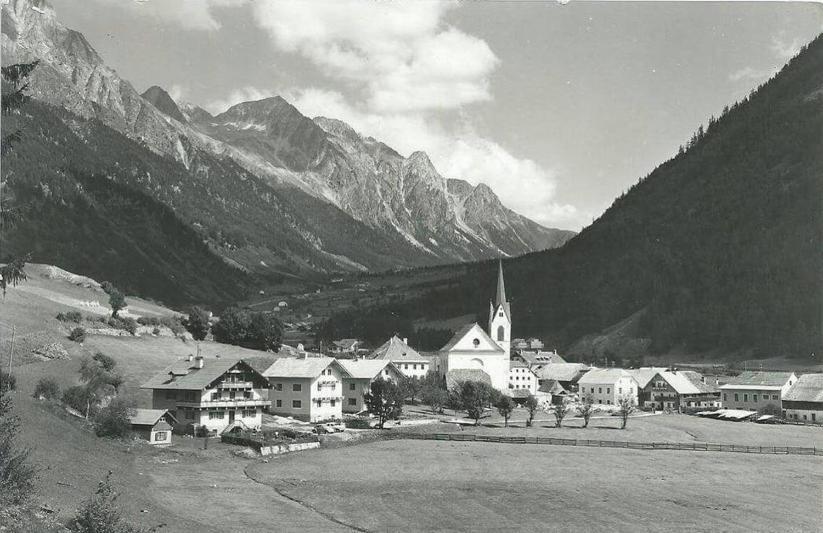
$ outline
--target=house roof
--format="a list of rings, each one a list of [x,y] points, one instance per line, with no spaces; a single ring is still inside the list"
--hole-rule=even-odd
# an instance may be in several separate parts
[[[634,378],[631,373],[623,369],[613,368],[611,369],[593,369],[582,376],[578,382],[578,384],[583,384],[614,383],[620,379],[626,377]]]
[[[518,367],[525,368],[529,368],[529,366],[527,363],[517,360],[511,360],[510,363],[510,368],[514,368]]]
[[[358,379],[373,379],[379,376],[387,366],[393,368],[396,372],[400,372],[391,361],[380,359],[367,359],[345,360],[337,360],[343,368],[347,371],[351,378]]]
[[[162,418],[167,415],[175,422],[177,422],[176,418],[167,411],[169,410],[161,409],[144,409],[136,409],[130,410],[130,413],[128,417],[129,423],[133,425],[140,425],[153,426]]]
[[[395,335],[375,350],[369,355],[369,359],[381,359],[390,361],[407,362],[427,362],[429,360],[412,348],[396,335]]]
[[[491,380],[489,375],[482,369],[454,369],[448,371],[445,376],[447,388],[451,389],[463,382],[468,381],[477,381],[486,383],[491,386]]]
[[[589,367],[581,363],[557,363],[555,364],[548,364],[539,368],[535,372],[539,379],[543,380],[572,381],[581,374],[587,371]]]
[[[552,379],[546,381],[541,385],[539,389],[541,392],[545,392],[549,393],[553,395],[557,395],[566,394],[567,392],[563,386],[556,380]]]
[[[647,386],[654,376],[661,372],[665,372],[668,368],[664,367],[642,367],[640,368],[627,370],[638,383],[641,388],[645,388]]]
[[[242,359],[227,357],[222,358],[203,358],[203,368],[197,368],[197,359],[190,361],[186,360],[178,361],[168,367],[148,380],[141,388],[146,389],[194,390],[202,390],[219,378],[234,366],[241,363],[251,371],[258,375],[261,380],[266,380],[263,376]]]
[[[698,372],[694,371],[679,371],[679,373],[683,375],[687,379],[697,388],[699,393],[713,393],[718,391],[717,385],[712,384],[703,382],[703,375]]]
[[[804,374],[799,377],[797,382],[793,384],[784,396],[782,400],[812,402],[823,402],[823,374],[818,373],[814,374]]]
[[[351,338],[346,338],[342,339],[336,340],[332,342],[337,346],[344,349],[351,348],[356,344],[360,343],[359,339]]]
[[[566,363],[566,361],[558,354],[554,352],[545,352],[541,351],[535,352],[523,350],[518,355],[530,365],[561,364]]]
[[[478,335],[484,339],[494,349],[490,350],[481,350],[487,352],[491,351],[503,353],[504,351],[496,342],[492,340],[484,330],[476,323],[467,324],[460,328],[440,351],[449,351],[454,348],[456,344],[460,342],[472,329],[476,327],[476,330],[479,331]]]
[[[793,372],[759,371],[745,371],[738,376],[732,378],[725,384],[719,388],[739,389],[744,388],[781,388],[794,376]]]
[[[348,371],[342,366],[341,361],[330,357],[308,357],[304,358],[282,358],[277,360],[266,370],[262,373],[265,377],[298,378],[314,378],[320,376],[322,371],[326,369],[329,365],[336,365],[348,378]]]

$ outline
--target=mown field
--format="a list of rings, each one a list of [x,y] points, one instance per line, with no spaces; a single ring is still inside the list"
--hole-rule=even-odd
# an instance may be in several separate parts
[[[819,503],[823,484],[823,462],[815,458],[681,452],[647,452],[630,450],[582,449],[549,446],[417,441],[385,441],[291,456],[252,466],[248,474],[284,494],[345,524],[371,531],[716,531],[819,531],[823,516]]]

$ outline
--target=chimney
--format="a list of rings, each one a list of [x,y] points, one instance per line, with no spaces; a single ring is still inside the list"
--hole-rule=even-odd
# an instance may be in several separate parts
[[[199,369],[202,369],[204,365],[204,360],[203,356],[198,355],[195,359],[195,367]]]
[[[408,345],[408,338],[405,337],[402,339],[404,344]]]

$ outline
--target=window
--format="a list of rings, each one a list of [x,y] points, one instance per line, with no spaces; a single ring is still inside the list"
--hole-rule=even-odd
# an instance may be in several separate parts
[[[772,400],[778,400],[778,395],[774,394],[772,396]]]
[[[251,391],[244,391],[243,394],[243,398],[247,399],[251,399],[252,397]]]
[[[283,389],[283,384],[281,383],[276,383],[274,389],[277,391],[282,391]]]
[[[166,441],[169,434],[165,431],[159,431],[155,433],[155,441]]]
[[[503,317],[504,315],[504,314],[501,310],[498,315],[499,317]]]
[[[612,394],[610,392],[610,388],[607,388],[607,394]]]
[[[723,393],[723,400],[726,401],[727,399],[727,394],[725,393]]]
[[[173,400],[176,399],[176,391],[174,390],[166,390],[165,393],[165,398]]]
[[[357,404],[357,399],[355,398],[348,398],[348,405],[351,406],[356,406]]]
[[[315,401],[316,407],[320,408],[322,405],[322,400],[320,399],[316,399]]]
[[[500,341],[505,341],[505,327],[501,325],[501,326],[498,327],[497,332],[497,340]]]
[[[209,420],[222,420],[224,417],[224,412],[222,411],[210,411],[209,414]]]
[[[417,370],[417,366],[416,364],[412,364],[412,368],[413,370]]]
[[[404,365],[404,369],[407,370],[409,369],[409,364],[407,363]]]
[[[236,392],[234,391],[230,391],[229,395],[229,399],[233,400],[236,399]]]
[[[319,381],[317,384],[317,390],[320,391],[322,390],[322,385]]]
[[[250,409],[245,409],[242,414],[243,418],[254,418],[256,415],[256,410]]]
[[[598,393],[601,394],[602,394],[602,387],[599,387],[598,389]]]
[[[734,396],[734,401],[737,402],[739,401],[738,393],[735,393]]]
[[[331,399],[330,401],[330,405],[331,407],[335,407],[336,403],[336,400],[335,399]]]
[[[623,391],[622,387],[619,387],[619,394],[622,394]]]
[[[744,393],[744,400],[742,401],[747,402],[748,402],[748,394],[746,393]]]
[[[333,382],[331,385],[331,389],[334,390],[336,390],[336,382]]]
[[[212,393],[211,397],[212,401],[219,401],[221,397],[221,393],[217,392],[213,393]]]
[[[755,394],[753,396],[753,402],[757,403],[756,402],[758,401],[758,396],[759,395]]]
[[[476,348],[479,346],[480,342],[478,338],[474,338],[472,342],[475,349]]]
[[[354,391],[356,390],[356,386],[355,383],[350,383],[349,385],[349,389],[350,391]]]
[[[277,399],[276,402],[276,407],[281,408],[282,406],[282,401],[281,399]]]
[[[189,409],[191,408],[185,410],[185,418],[190,420],[194,419],[194,413],[193,409]]]
[[[609,400],[607,400],[607,404],[610,405],[611,405],[611,401]]]
[[[302,408],[302,401],[300,400],[292,400],[292,407],[295,408]]]
[[[816,413],[811,413],[811,419],[814,423],[816,420]]]
[[[301,384],[296,383],[292,385],[292,391],[295,392],[301,392],[302,390],[302,384]]]
[[[595,391],[594,387],[591,387],[591,391],[589,392],[594,393]]]

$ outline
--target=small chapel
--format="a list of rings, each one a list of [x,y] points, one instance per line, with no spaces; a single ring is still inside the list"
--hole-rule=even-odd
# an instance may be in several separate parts
[[[477,323],[467,324],[457,331],[448,343],[438,352],[436,370],[450,382],[468,379],[478,379],[489,382],[495,389],[508,393],[511,349],[511,329],[512,321],[510,305],[506,298],[505,287],[501,260],[499,263],[496,295],[494,301],[490,301],[489,310],[488,333]]]

